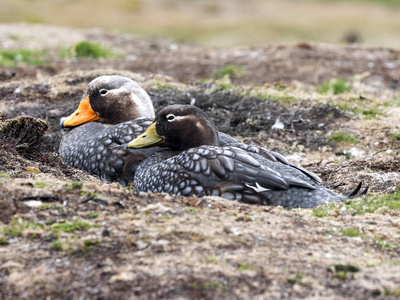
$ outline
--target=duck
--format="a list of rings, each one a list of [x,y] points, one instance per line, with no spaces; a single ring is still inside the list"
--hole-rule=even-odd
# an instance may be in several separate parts
[[[217,196],[250,204],[281,206],[288,209],[295,208],[311,208],[332,202],[340,202],[359,193],[361,185],[346,195],[341,195],[323,186],[320,178],[311,172],[289,162],[281,155],[261,147],[234,142],[221,144],[219,140],[219,134],[215,125],[205,112],[194,106],[186,105],[172,105],[164,108],[158,113],[154,121],[143,134],[127,144],[129,149],[142,149],[154,147],[160,148],[141,162],[136,171],[134,178],[134,186],[137,191],[167,193],[182,196]]]
[[[151,124],[155,116],[153,104],[150,97],[137,82],[129,78],[115,75],[108,75],[95,78],[89,83],[77,109],[67,117],[61,118],[60,123],[65,132],[60,142],[59,153],[63,161],[69,165],[95,175],[108,182],[118,182],[125,186],[131,184],[136,169],[143,159],[158,149],[128,149],[126,146],[128,142],[143,133],[146,128]]]

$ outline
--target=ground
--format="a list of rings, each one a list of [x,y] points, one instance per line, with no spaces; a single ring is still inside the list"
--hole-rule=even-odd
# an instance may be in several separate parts
[[[301,298],[348,299],[393,298],[400,297],[399,222],[399,179],[400,51],[356,45],[351,46],[304,43],[248,48],[215,49],[172,43],[168,41],[93,31],[7,25],[6,30],[0,30],[0,44],[20,48],[49,50],[48,63],[40,66],[21,64],[15,68],[0,67],[0,135],[0,299],[169,298],[216,298],[239,299]],[[368,195],[340,204],[311,209],[284,210],[280,207],[253,206],[218,198],[185,198],[166,195],[139,193],[115,183],[103,183],[97,178],[63,164],[57,152],[62,133],[58,126],[60,117],[68,115],[75,109],[88,82],[100,74],[122,74],[137,80],[150,94],[157,110],[168,104],[193,102],[210,114],[219,129],[245,142],[260,145],[281,153],[293,161],[321,176],[325,185],[341,193],[352,190],[359,182],[369,186]],[[59,44],[74,44],[80,41],[103,42],[125,56],[118,58],[96,59],[60,58],[57,54]],[[30,45],[21,45],[26,39],[15,39],[13,32],[30,35]],[[32,116],[10,121],[22,115]]]

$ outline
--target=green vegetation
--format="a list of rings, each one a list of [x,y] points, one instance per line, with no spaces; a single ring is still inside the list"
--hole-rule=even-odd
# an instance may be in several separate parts
[[[97,193],[84,190],[82,190],[80,194],[82,196],[87,196],[95,198],[97,197]]]
[[[60,55],[61,57],[65,57],[88,58],[95,59],[102,58],[118,58],[122,56],[117,55],[110,50],[103,48],[100,44],[92,43],[88,41],[83,41],[68,49],[61,52]]]
[[[40,188],[44,188],[47,184],[43,182],[37,182],[36,181],[35,186]]]
[[[6,238],[2,237],[0,237],[0,245],[7,245],[8,244],[8,240]]]
[[[394,133],[390,133],[388,134],[391,139],[395,141],[400,141],[400,132],[392,132]]]
[[[81,182],[73,182],[70,184],[65,184],[66,189],[68,190],[72,190],[81,189],[83,187],[83,183]]]
[[[345,236],[352,237],[365,237],[365,234],[361,232],[360,232],[357,230],[350,228],[342,230],[339,231]]]
[[[41,228],[45,227],[42,224],[34,223],[30,221],[27,221],[22,218],[13,218],[9,225],[4,227],[3,230],[3,234],[7,236],[19,236],[27,229],[34,229]]]
[[[9,178],[12,176],[10,174],[6,173],[0,173],[0,178]]]
[[[39,66],[43,65],[47,63],[48,52],[44,51],[34,51],[23,49],[18,50],[0,50],[0,65],[4,67],[13,68],[17,67],[21,63],[26,63],[30,65]]]
[[[378,241],[377,239],[375,245],[377,248],[384,249],[390,249],[394,248],[391,244],[386,241],[382,239],[378,239]]]
[[[362,215],[366,213],[373,213],[378,209],[383,212],[387,211],[400,210],[400,193],[397,189],[397,191],[391,194],[387,194],[379,195],[372,197],[368,197],[365,201],[362,199],[357,199],[349,200],[339,203],[334,203],[327,205],[322,205],[318,207],[313,210],[313,215],[317,217],[328,217],[332,212],[336,210],[340,210],[344,207],[347,214],[353,215]]]
[[[243,67],[239,66],[232,65],[228,65],[226,66],[221,68],[216,71],[212,74],[212,78],[216,79],[220,79],[226,77],[227,77],[230,79],[234,79],[239,78],[241,74],[245,72],[245,70]]]
[[[353,265],[347,264],[348,265],[337,264],[333,264],[335,265],[331,265],[328,267],[328,271],[334,273],[334,274],[333,278],[341,280],[346,280],[347,278],[347,273],[353,273],[358,272],[361,270],[359,268]]]
[[[287,278],[288,283],[293,284],[294,284],[304,278],[305,274],[301,273],[299,273],[294,275],[293,275]]]
[[[397,290],[385,290],[384,293],[385,296],[391,296],[400,297],[400,287],[398,287]]]
[[[337,95],[350,91],[350,88],[347,82],[343,79],[340,78],[335,80],[327,82],[322,83],[317,89],[317,92],[321,94],[325,94],[329,92],[331,92],[335,95]]]
[[[100,243],[100,241],[98,240],[85,239],[84,242],[84,246],[83,250],[86,252],[88,252],[93,251],[94,247],[93,246]]]
[[[330,142],[339,143],[352,144],[356,144],[360,142],[352,135],[344,132],[335,132],[328,137],[328,139]]]
[[[59,241],[54,241],[51,246],[53,248],[56,250],[62,250],[62,243]]]
[[[55,203],[49,204],[50,203],[45,203],[38,207],[39,212],[40,211],[45,211],[43,210],[53,209],[62,210],[63,207],[60,205]]]
[[[92,225],[86,222],[73,221],[72,223],[57,223],[53,224],[51,230],[55,233],[61,232],[65,232],[69,233],[78,230],[84,230],[89,228],[93,226]]]
[[[88,212],[88,216],[89,218],[93,218],[93,219],[98,217],[100,215],[98,213],[90,212]]]
[[[239,270],[243,271],[246,270],[252,270],[253,268],[249,266],[245,263],[244,263],[239,266]]]

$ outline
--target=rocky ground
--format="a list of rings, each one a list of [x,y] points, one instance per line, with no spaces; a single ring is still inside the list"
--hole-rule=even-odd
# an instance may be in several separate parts
[[[98,30],[84,31],[38,26],[0,25],[0,45],[6,49],[29,49],[48,50],[48,63],[40,66],[21,64],[15,68],[0,67],[0,263],[0,299],[50,299],[205,298],[250,299],[290,298],[359,299],[400,297],[399,221],[400,135],[400,50],[370,48],[360,45],[345,46],[303,43],[239,49],[211,49],[172,43],[168,41],[107,33]],[[76,107],[88,82],[101,74],[121,74],[137,80],[150,94],[157,110],[171,103],[194,103],[211,115],[219,129],[249,143],[257,144],[279,152],[322,177],[325,185],[342,193],[350,190],[360,182],[370,186],[368,196],[336,205],[310,210],[252,206],[217,198],[187,198],[134,192],[115,183],[105,183],[90,175],[62,164],[57,152],[62,133],[58,125],[60,117],[70,114]],[[124,58],[90,59],[62,58],[57,54],[60,48],[73,45],[82,40],[100,43],[121,54]],[[217,71],[228,65],[235,66],[221,78]],[[348,134],[355,140],[347,142],[337,137],[339,132]],[[343,78],[344,91],[335,90],[338,78]],[[13,120],[22,115],[32,116]],[[273,129],[282,124],[284,129]]]

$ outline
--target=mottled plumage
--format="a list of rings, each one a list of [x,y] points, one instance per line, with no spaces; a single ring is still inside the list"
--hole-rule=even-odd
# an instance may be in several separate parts
[[[271,205],[280,205],[286,208],[311,208],[325,203],[342,201],[347,197],[338,194],[322,186],[319,177],[312,173],[287,161],[284,157],[277,153],[269,151],[263,148],[238,143],[234,141],[225,143],[221,148],[217,132],[213,123],[204,112],[192,106],[173,105],[165,108],[157,115],[154,123],[148,130],[135,140],[129,143],[128,147],[134,147],[151,146],[148,137],[156,134],[158,140],[157,144],[163,143],[169,148],[157,152],[148,157],[141,163],[136,172],[134,182],[135,188],[140,191],[165,192],[185,196],[195,195],[199,196],[208,195],[221,196],[225,198],[254,204]]]
[[[137,167],[144,158],[158,149],[135,150],[125,148],[128,142],[142,133],[150,124],[154,117],[154,109],[150,97],[136,82],[128,78],[117,76],[101,76],[89,83],[85,96],[77,110],[68,117],[61,120],[61,127],[73,128],[66,132],[61,141],[59,150],[61,158],[67,163],[74,167],[88,172],[108,181],[117,181],[124,185],[133,180],[134,173]]]

